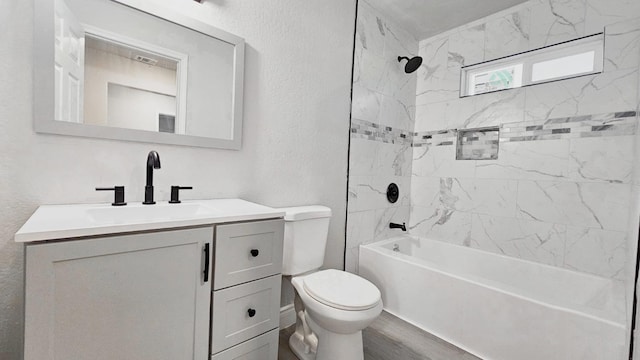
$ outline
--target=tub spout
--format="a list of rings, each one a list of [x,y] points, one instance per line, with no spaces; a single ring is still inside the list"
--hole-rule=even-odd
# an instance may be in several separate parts
[[[389,228],[392,229],[398,228],[405,232],[407,231],[405,223],[403,222],[402,224],[392,223],[389,224]]]

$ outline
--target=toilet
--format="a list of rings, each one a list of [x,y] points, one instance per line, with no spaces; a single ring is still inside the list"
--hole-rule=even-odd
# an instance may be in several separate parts
[[[319,270],[323,263],[331,213],[331,209],[323,206],[302,206],[280,209],[285,212],[285,220],[283,262],[283,275],[289,276],[295,291],[296,330],[289,340],[289,345],[294,354],[301,360],[363,360],[362,330],[372,323],[382,311],[381,293],[371,282],[356,275],[335,269]]]

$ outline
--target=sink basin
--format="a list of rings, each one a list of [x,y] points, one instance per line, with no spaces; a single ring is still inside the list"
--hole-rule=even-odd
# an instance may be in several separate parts
[[[85,211],[89,220],[95,223],[105,223],[110,224],[140,222],[152,222],[184,219],[198,217],[215,216],[221,213],[217,210],[200,204],[190,203],[183,203],[181,204],[161,204],[149,205],[135,204],[122,207],[106,207],[90,208]]]
[[[126,206],[116,207],[106,204],[41,205],[36,211],[18,231],[14,237],[15,241],[21,243],[72,238],[129,232],[156,230],[205,225],[210,225],[226,222],[251,221],[284,217],[284,211],[267,207],[240,199],[212,199],[210,200],[186,200],[179,204],[170,204],[163,202],[153,205],[143,205],[139,203],[130,203]]]

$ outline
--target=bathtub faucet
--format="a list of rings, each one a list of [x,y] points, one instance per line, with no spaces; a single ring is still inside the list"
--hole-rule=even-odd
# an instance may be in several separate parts
[[[405,232],[407,231],[405,223],[403,222],[402,224],[392,223],[389,224],[389,228],[392,229],[398,228]]]

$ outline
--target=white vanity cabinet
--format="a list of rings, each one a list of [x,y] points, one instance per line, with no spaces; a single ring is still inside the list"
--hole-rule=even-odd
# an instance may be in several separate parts
[[[282,211],[239,199],[188,200],[180,204],[159,204],[152,206],[133,204],[122,207],[112,207],[107,204],[45,205],[39,207],[15,235],[15,242],[25,243],[25,360],[236,360],[277,360],[284,215]]]
[[[284,220],[280,219],[220,225],[216,226],[215,242],[213,260],[214,266],[211,321],[211,350],[212,360],[231,360],[236,359],[277,360],[278,336]]]
[[[30,243],[26,245],[25,319],[25,360],[61,359],[102,359],[106,360],[121,359],[204,359],[208,357],[208,343],[211,283],[211,267],[207,268],[206,248],[212,246],[213,226],[197,228],[151,232],[42,243]]]

